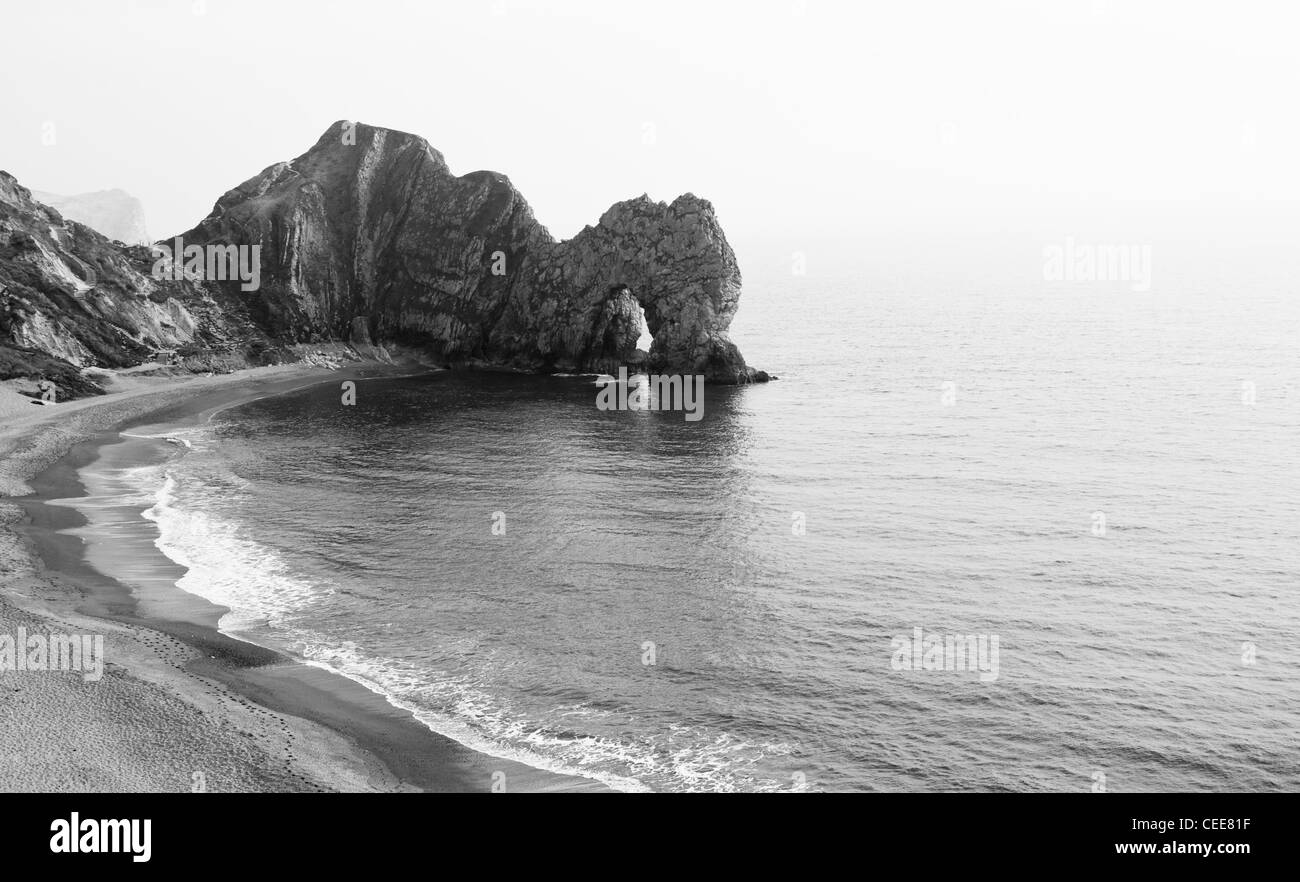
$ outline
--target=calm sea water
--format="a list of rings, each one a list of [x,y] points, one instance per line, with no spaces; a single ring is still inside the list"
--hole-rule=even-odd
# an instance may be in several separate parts
[[[884,255],[831,273],[809,255],[807,276],[793,276],[779,259],[751,271],[734,335],[751,362],[782,377],[766,387],[707,389],[704,420],[688,423],[680,413],[600,412],[593,378],[457,373],[359,383],[356,406],[343,406],[337,383],[250,404],[183,434],[194,446],[159,468],[131,472],[137,488],[155,495],[160,548],[191,568],[181,587],[232,607],[223,627],[363,680],[436,730],[489,753],[598,778],[620,788],[664,790],[1043,790],[1293,789],[1300,784],[1300,611],[1299,316],[1293,289],[1228,272],[1172,275],[1144,294],[1123,285],[1043,285],[1028,277],[924,272],[926,254]],[[891,638],[925,633],[997,636],[1001,653],[995,681],[966,670],[895,670]]]

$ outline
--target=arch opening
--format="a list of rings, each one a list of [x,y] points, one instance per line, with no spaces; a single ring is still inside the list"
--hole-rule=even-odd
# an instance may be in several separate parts
[[[648,355],[653,344],[654,338],[649,328],[646,316],[646,310],[638,301],[637,306],[639,317],[639,334],[634,347]]]

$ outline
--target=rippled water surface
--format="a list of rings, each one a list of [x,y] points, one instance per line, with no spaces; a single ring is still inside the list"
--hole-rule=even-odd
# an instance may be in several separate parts
[[[1300,309],[1273,289],[1125,293],[902,286],[859,277],[760,278],[748,286],[735,333],[751,362],[782,376],[767,386],[707,389],[705,416],[598,411],[593,378],[457,373],[359,383],[356,406],[342,406],[336,383],[246,405],[186,434],[194,448],[131,479],[152,494],[163,550],[192,568],[182,587],[231,606],[223,626],[366,680],[436,729],[482,750],[593,776],[625,789],[1091,789],[1102,773],[1110,790],[1295,788],[1299,784],[1300,482],[1295,461],[1300,425]],[[892,637],[928,634],[998,637],[996,680],[968,670],[895,670]]]

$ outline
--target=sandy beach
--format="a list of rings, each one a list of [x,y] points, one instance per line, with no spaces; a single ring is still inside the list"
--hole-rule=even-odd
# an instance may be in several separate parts
[[[175,589],[176,603],[167,618],[142,616],[129,589],[85,563],[80,539],[63,531],[85,522],[74,508],[44,502],[83,495],[77,472],[130,425],[191,422],[217,409],[313,384],[412,372],[376,362],[359,362],[340,369],[306,365],[257,368],[224,375],[176,378],[123,375],[106,378],[109,395],[45,406],[0,385],[0,634],[103,635],[103,675],[92,680],[73,670],[5,670],[0,677],[0,791],[491,791],[495,774],[504,772],[510,791],[603,789],[584,779],[555,775],[473,751],[437,734],[359,683],[220,633],[215,626],[224,609]],[[172,582],[185,571],[155,550],[133,551],[132,565],[151,567],[159,581]]]

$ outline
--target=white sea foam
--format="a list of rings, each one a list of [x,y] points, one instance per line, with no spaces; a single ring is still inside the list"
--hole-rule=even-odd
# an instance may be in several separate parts
[[[773,782],[761,783],[742,773],[755,759],[789,754],[788,745],[759,746],[726,733],[708,733],[691,726],[676,726],[660,740],[676,746],[666,748],[654,739],[627,736],[623,739],[555,732],[553,726],[538,724],[510,711],[489,691],[463,678],[433,675],[398,659],[368,657],[352,641],[342,645],[315,644],[299,633],[298,650],[306,662],[348,677],[412,714],[428,728],[477,751],[559,774],[585,776],[622,792],[649,792],[661,786],[666,789],[711,791],[777,789]],[[608,716],[609,712],[578,705],[556,710],[570,728],[582,729],[582,719]],[[429,709],[431,705],[447,709],[439,713]]]
[[[143,515],[156,523],[160,535],[155,544],[167,557],[189,570],[176,584],[183,590],[229,608],[220,621],[221,629],[232,634],[276,627],[288,617],[302,614],[327,587],[313,585],[291,574],[275,554],[242,537],[239,525],[218,518],[196,508],[177,505],[177,479],[165,473],[162,485],[157,491],[154,506]]]
[[[342,675],[385,698],[392,706],[408,711],[427,728],[476,751],[557,774],[586,777],[625,793],[656,789],[755,790],[755,782],[738,773],[745,757],[780,755],[788,750],[781,745],[761,747],[724,734],[699,732],[681,726],[662,740],[633,735],[618,739],[581,734],[583,717],[597,718],[607,713],[578,705],[565,709],[566,733],[514,713],[483,684],[418,668],[403,660],[369,655],[358,643],[323,633],[311,625],[311,609],[336,586],[310,581],[293,572],[275,551],[252,540],[241,526],[179,500],[181,482],[192,479],[174,474],[180,469],[166,466],[125,470],[124,477],[157,489],[144,516],[158,525],[158,550],[189,571],[176,584],[184,590],[230,609],[219,621],[223,633],[289,652],[309,664]]]

